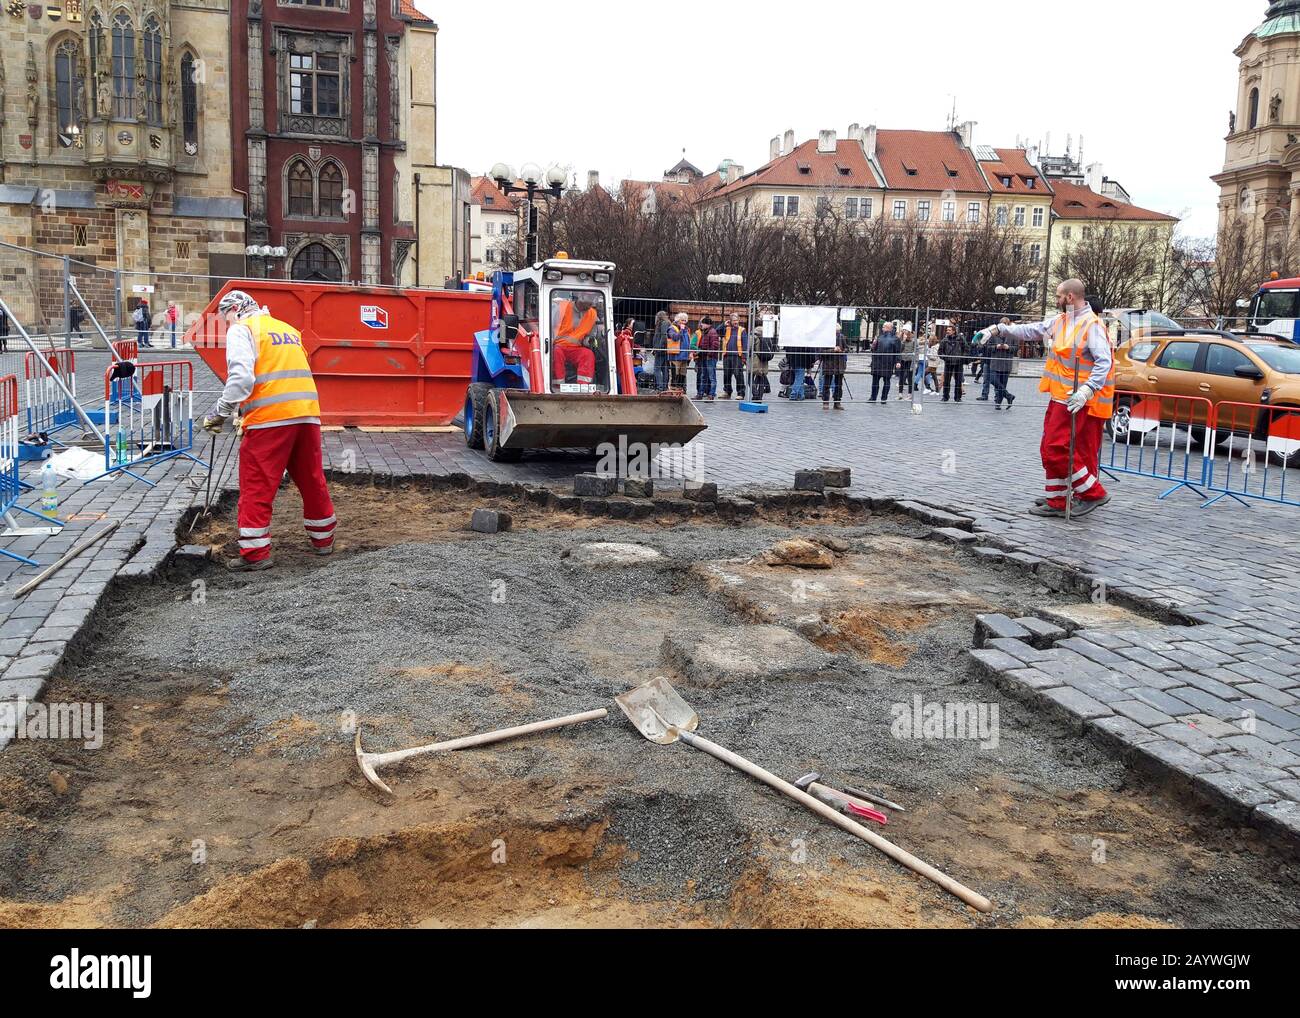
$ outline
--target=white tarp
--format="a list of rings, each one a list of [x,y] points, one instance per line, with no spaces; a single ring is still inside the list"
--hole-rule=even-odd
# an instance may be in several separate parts
[[[781,306],[779,346],[784,349],[795,347],[801,348],[832,349],[836,346],[838,307]]]

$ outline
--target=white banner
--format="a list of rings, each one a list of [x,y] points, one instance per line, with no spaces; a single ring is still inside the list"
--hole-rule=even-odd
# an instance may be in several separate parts
[[[797,348],[832,349],[836,346],[838,308],[833,307],[782,306],[780,316],[780,333],[779,344],[782,349]]]

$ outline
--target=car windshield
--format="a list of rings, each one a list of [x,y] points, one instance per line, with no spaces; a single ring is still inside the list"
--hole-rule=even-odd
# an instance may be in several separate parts
[[[1180,325],[1172,319],[1160,313],[1146,310],[1130,312],[1127,316],[1129,329],[1180,329]]]
[[[1248,345],[1250,350],[1274,370],[1286,374],[1300,375],[1300,347],[1280,344],[1253,343]]]

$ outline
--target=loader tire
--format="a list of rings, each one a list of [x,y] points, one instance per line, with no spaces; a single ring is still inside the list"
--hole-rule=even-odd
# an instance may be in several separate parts
[[[485,410],[490,397],[492,387],[485,383],[473,383],[468,388],[464,410],[464,430],[466,445],[471,449],[481,450],[485,449],[483,421]]]
[[[485,407],[482,433],[488,458],[494,462],[518,462],[522,456],[522,450],[501,448],[500,443],[500,432],[498,416],[499,402],[496,390],[491,390],[483,401]]]

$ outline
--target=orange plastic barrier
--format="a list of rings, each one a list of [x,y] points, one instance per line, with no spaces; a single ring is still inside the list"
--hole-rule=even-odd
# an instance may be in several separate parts
[[[225,381],[225,327],[216,310],[221,297],[230,290],[243,289],[279,319],[300,330],[319,392],[323,425],[408,427],[446,425],[463,409],[469,378],[474,333],[490,328],[491,294],[427,289],[384,289],[257,279],[227,283],[185,337],[219,378]]]

